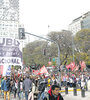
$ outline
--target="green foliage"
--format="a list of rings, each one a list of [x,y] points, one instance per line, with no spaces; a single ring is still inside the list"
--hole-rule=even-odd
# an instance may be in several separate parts
[[[47,56],[44,56],[43,54],[43,50],[44,48],[48,49],[48,43],[45,41],[38,41],[40,40],[32,42],[25,47],[23,53],[23,57],[25,64],[31,65],[34,61],[37,65],[38,64],[42,65],[46,64],[46,66],[49,58],[48,54]],[[47,51],[47,53],[48,53],[48,52]]]
[[[74,60],[79,61],[81,60],[82,61],[83,60],[87,63],[85,64],[90,64],[90,29],[83,29],[77,33],[74,39],[75,47],[76,51],[75,49],[75,57],[76,59]]]
[[[88,52],[89,49],[90,51],[90,29],[84,29],[80,31],[76,34],[75,39],[75,44],[77,48],[78,49],[84,52]]]
[[[47,43],[49,42],[43,41],[38,40],[30,43],[24,48],[23,53],[23,58],[24,62],[26,65],[30,65],[35,62],[37,64],[44,65],[48,66],[49,57],[54,58],[58,57],[58,49],[57,45],[53,42],[51,44]],[[64,65],[66,61],[68,65],[69,64],[71,63],[73,59],[72,52],[72,33],[69,31],[64,30],[60,32],[52,32],[48,34],[48,38],[56,42],[60,47],[60,60],[62,65]],[[83,61],[83,60],[87,63],[85,64],[90,64],[90,29],[84,29],[77,33],[74,37],[74,58],[76,63],[80,62],[78,61]],[[56,66],[57,62],[52,61],[52,65]],[[46,55],[43,55],[43,50],[46,49]]]

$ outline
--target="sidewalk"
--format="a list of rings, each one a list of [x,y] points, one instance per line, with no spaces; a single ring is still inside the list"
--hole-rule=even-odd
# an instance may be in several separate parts
[[[62,97],[63,95],[64,100],[90,100],[90,92],[89,91],[85,91],[85,97],[82,97],[81,95],[81,91],[77,91],[77,96],[74,96],[73,91],[73,88],[72,91],[69,91],[68,90],[68,94],[65,94],[65,92],[61,92]],[[70,88],[68,89],[70,90]]]
[[[73,91],[73,87],[68,87],[68,92]],[[62,87],[60,92],[65,92],[65,87]],[[81,91],[78,87],[77,91]]]

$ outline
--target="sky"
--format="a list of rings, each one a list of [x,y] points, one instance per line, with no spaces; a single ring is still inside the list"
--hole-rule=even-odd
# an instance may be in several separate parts
[[[68,28],[68,26],[72,21],[73,20],[85,13],[89,11],[90,11],[90,0],[21,0],[19,1],[20,15],[20,23],[25,25],[24,26],[26,32],[30,32],[30,33],[42,36],[45,36],[49,33],[47,32],[56,31],[67,30]],[[48,25],[50,26],[48,29]]]

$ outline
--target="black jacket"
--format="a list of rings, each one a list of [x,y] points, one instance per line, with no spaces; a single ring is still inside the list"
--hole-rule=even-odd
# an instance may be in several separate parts
[[[49,100],[64,100],[63,97],[61,96],[60,92],[59,95],[55,98],[55,96],[52,95],[52,93],[51,93],[51,89],[48,91],[48,97],[47,96],[46,97],[45,96],[43,100],[48,100],[49,99]],[[47,98],[49,98],[47,99]]]

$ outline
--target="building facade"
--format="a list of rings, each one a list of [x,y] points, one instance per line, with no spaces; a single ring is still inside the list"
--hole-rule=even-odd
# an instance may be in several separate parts
[[[71,24],[69,24],[68,29],[69,30],[75,35],[76,33],[82,29],[89,29],[90,27],[90,11],[77,18],[73,20]]]
[[[0,0],[0,37],[10,37],[18,39],[18,33],[19,19],[19,0]]]

